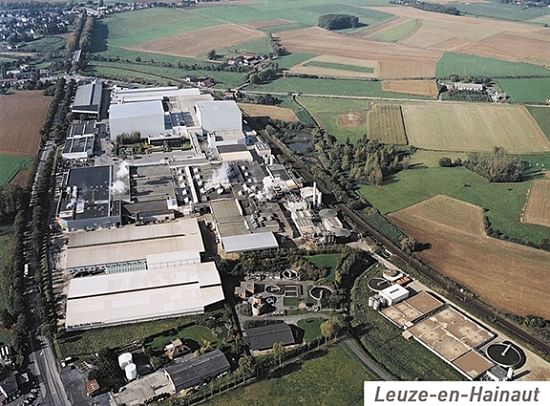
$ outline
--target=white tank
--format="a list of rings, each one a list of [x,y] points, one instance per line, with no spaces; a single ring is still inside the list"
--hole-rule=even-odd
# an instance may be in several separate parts
[[[126,352],[119,355],[118,358],[119,367],[123,370],[124,370],[127,365],[131,363],[132,363],[133,357],[132,359],[132,354],[128,352]]]
[[[137,378],[137,368],[135,364],[134,363],[130,363],[124,368],[126,379],[129,381],[131,381]]]
[[[373,304],[373,308],[376,312],[377,311],[380,309],[380,302],[378,300],[374,300]]]
[[[371,295],[368,299],[368,305],[369,307],[373,307],[374,299],[373,295],[372,297]]]

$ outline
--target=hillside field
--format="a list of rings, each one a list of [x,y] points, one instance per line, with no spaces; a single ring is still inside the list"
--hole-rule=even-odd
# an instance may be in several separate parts
[[[498,79],[496,82],[509,97],[510,101],[514,103],[530,103],[545,104],[550,98],[550,78],[531,78],[527,79]]]
[[[550,310],[546,304],[550,299],[550,292],[546,288],[550,282],[550,252],[487,237],[483,228],[483,213],[482,208],[443,196],[437,196],[392,214],[391,218],[408,233],[414,236],[418,241],[431,244],[430,248],[422,251],[417,254],[443,274],[463,285],[480,296],[482,300],[504,311],[522,316],[536,315],[549,319]]]
[[[510,153],[527,153],[534,152],[538,153],[550,151],[550,142],[532,117],[524,107],[487,104],[472,104],[446,104],[430,105],[426,104],[406,105],[402,106],[406,132],[410,144],[423,149],[454,151],[492,151],[496,146],[503,147]]]
[[[519,221],[527,198],[527,193],[530,187],[530,181],[515,183],[490,183],[484,178],[464,168],[420,168],[401,171],[389,182],[381,186],[366,185],[361,187],[360,192],[366,199],[384,214],[391,213],[420,202],[436,195],[446,195],[487,209],[487,215],[494,229],[513,237],[538,244],[544,238],[550,238],[550,228],[523,223]]]

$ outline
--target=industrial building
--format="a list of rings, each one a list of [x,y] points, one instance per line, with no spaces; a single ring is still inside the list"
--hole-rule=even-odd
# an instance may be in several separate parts
[[[117,273],[71,279],[68,290],[65,323],[67,331],[87,329],[165,318],[204,313],[207,307],[225,300],[219,274],[214,261],[205,263],[171,264],[158,268],[139,271]]]
[[[242,114],[236,102],[229,100],[219,101],[215,101],[200,101],[196,103],[196,109],[198,118],[204,131],[208,133],[220,133],[233,131],[242,133]]]
[[[201,261],[201,255],[204,251],[204,246],[198,223],[195,217],[176,221],[145,226],[130,225],[118,228],[98,230],[91,232],[77,232],[70,235],[67,247],[65,268],[74,274],[92,272],[102,272],[113,273],[183,265],[197,263]]]
[[[111,104],[109,111],[109,121],[111,140],[116,141],[117,137],[123,133],[128,134],[139,131],[141,138],[146,138],[150,136],[158,136],[166,130],[165,123],[165,116],[162,101],[156,100],[154,101],[146,101],[124,104]]]
[[[98,117],[101,112],[103,96],[103,86],[101,82],[92,82],[94,83],[78,86],[73,103],[71,111],[74,113],[83,114]]]
[[[173,392],[176,393],[195,387],[223,374],[227,373],[230,369],[230,365],[225,356],[218,348],[216,350],[169,365],[165,369],[165,373],[169,380],[173,388]]]
[[[62,158],[67,160],[76,159],[88,159],[93,155],[97,130],[95,120],[89,120],[87,121],[75,122],[71,124],[70,130],[68,135],[66,138],[62,154]]]
[[[297,344],[295,334],[291,326],[285,323],[279,323],[258,327],[248,329],[243,332],[243,339],[249,346],[251,351],[263,351],[272,349],[273,345],[276,343],[280,343],[284,346],[289,346]]]
[[[121,214],[121,202],[112,192],[113,176],[113,168],[109,166],[73,168],[63,175],[62,188],[57,205],[57,223],[66,230],[89,229],[101,227],[110,227],[120,225],[122,221]]]

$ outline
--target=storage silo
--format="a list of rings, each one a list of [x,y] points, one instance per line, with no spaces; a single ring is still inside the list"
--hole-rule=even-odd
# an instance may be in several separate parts
[[[133,363],[128,363],[124,369],[126,378],[129,381],[135,380],[137,377],[137,368],[135,364]]]
[[[131,363],[132,363],[133,357],[132,359],[132,354],[128,352],[126,352],[119,355],[118,358],[119,367],[123,370],[124,370],[127,365]]]

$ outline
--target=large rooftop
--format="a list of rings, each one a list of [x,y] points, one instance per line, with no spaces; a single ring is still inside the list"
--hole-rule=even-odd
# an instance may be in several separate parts
[[[84,113],[99,114],[101,110],[101,105],[103,94],[103,85],[99,82],[90,84],[84,85],[78,87],[75,96],[72,109],[73,112]]]
[[[274,343],[280,342],[284,345],[292,345],[296,343],[296,339],[292,330],[291,326],[285,323],[278,323],[265,326],[251,328],[243,332],[244,341],[249,344],[251,350],[264,350],[271,349]]]

